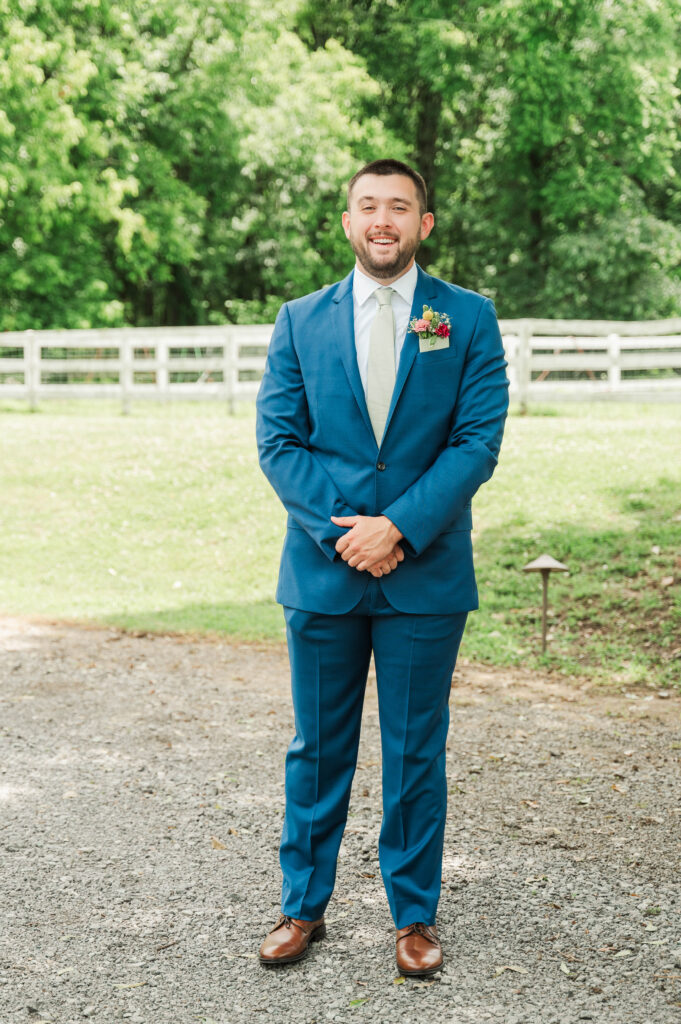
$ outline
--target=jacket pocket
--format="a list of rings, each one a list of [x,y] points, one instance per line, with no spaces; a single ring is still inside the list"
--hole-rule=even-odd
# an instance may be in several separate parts
[[[452,359],[457,356],[457,351],[456,347],[451,346],[447,348],[417,353],[414,365],[423,367],[428,366],[434,366]]]

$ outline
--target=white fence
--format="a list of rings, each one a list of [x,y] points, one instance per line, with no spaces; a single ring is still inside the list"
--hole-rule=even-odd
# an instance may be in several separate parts
[[[681,317],[666,320],[635,322],[537,319],[501,320],[500,324],[508,361],[511,396],[523,406],[545,401],[611,399],[658,401],[681,401]]]
[[[133,401],[151,398],[163,401],[178,398],[223,400],[232,412],[238,400],[254,400],[264,365],[272,325],[171,328],[151,328],[21,332],[0,334],[0,398],[26,399],[34,409],[43,398],[118,397],[127,413]],[[512,399],[526,406],[543,401],[604,399],[681,400],[681,317],[672,320],[640,322],[572,321],[534,319],[500,321],[508,360]]]
[[[163,401],[179,398],[224,400],[232,412],[237,401],[254,399],[263,370],[272,326],[248,326],[234,327],[141,328],[0,333],[0,398],[25,398],[34,409],[42,399],[115,397],[122,401],[124,412],[128,412],[133,400],[154,399]]]

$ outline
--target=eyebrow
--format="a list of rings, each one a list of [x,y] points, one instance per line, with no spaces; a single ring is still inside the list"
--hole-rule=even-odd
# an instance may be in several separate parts
[[[395,202],[403,204],[404,205],[411,206],[414,204],[409,199],[402,197],[392,197],[387,201],[396,203]],[[377,202],[376,197],[368,196],[362,196],[356,201],[359,203],[366,202],[366,201]]]

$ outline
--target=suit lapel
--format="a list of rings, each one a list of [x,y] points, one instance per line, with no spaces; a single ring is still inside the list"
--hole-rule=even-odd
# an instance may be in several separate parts
[[[419,350],[418,337],[408,329],[402,349],[394,389],[386,423],[384,438],[388,429],[395,409],[416,356]],[[420,317],[426,304],[436,296],[436,281],[417,266],[418,276],[409,321],[415,317]]]
[[[375,441],[359,371],[355,341],[352,283],[353,276],[352,271],[340,284],[333,298],[332,317],[332,327],[336,342],[350,386],[360,411],[371,437]]]
[[[358,366],[354,329],[354,313],[352,289],[352,271],[337,287],[332,306],[331,327],[348,380],[360,412],[371,437],[375,441]],[[387,430],[419,348],[418,337],[408,330],[402,349],[384,435]],[[436,297],[436,281],[417,266],[418,275],[409,320],[420,315],[425,304],[429,304]]]

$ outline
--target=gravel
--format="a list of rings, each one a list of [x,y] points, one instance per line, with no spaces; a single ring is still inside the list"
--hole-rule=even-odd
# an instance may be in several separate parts
[[[393,932],[375,855],[380,819],[380,763],[375,686],[369,682],[358,768],[325,940],[312,946],[305,960],[286,969],[264,968],[256,961],[259,942],[277,918],[280,882],[277,855],[283,808],[283,759],[292,730],[286,655],[281,649],[114,632],[0,618],[0,1024],[95,1022],[99,1024],[234,1024],[271,1018],[304,1024],[338,1021],[536,1024],[670,1024],[681,1017],[680,699],[648,693],[610,694],[577,688],[577,682],[461,663],[455,677],[449,756],[450,796],[439,922],[446,968],[431,980],[398,979],[395,968]]]

